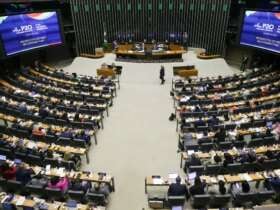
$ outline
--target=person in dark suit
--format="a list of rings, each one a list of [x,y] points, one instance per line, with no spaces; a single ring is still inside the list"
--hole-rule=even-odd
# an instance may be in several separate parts
[[[172,183],[169,187],[168,192],[168,196],[185,196],[187,198],[189,197],[189,193],[187,188],[186,185],[182,184],[181,183],[181,178],[178,176],[176,179],[176,183]]]
[[[209,119],[208,123],[210,127],[211,126],[218,125],[219,124],[219,120],[215,115],[210,119]]]
[[[192,196],[196,195],[200,195],[205,193],[204,189],[206,185],[205,184],[201,182],[200,178],[198,176],[195,178],[194,185],[190,187],[190,193]]]
[[[194,124],[196,128],[202,126],[206,126],[206,123],[201,119],[203,118],[199,117],[199,120],[195,122],[194,123]]]
[[[226,132],[224,128],[222,128],[218,130],[218,133],[217,131],[214,137],[215,137],[215,142],[218,143],[225,141],[226,136]]]
[[[15,177],[16,175],[16,181],[20,181],[22,184],[26,184],[31,181],[32,177],[30,176],[35,173],[34,172],[31,168],[25,168],[24,165],[20,165],[17,169],[16,172]]]
[[[161,81],[161,84],[164,84],[165,80],[164,78],[165,74],[165,71],[164,66],[161,66],[160,73],[160,77],[159,77]]]

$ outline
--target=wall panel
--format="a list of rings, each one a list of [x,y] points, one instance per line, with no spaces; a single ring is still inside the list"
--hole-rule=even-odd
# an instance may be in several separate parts
[[[209,52],[219,53],[223,54],[225,43],[225,33],[228,22],[231,0],[70,0],[71,8],[76,36],[77,53],[93,53],[95,47],[101,46],[105,38],[109,43],[116,39],[120,42],[151,40],[163,41],[167,40],[182,43],[184,31],[189,35],[187,41],[189,46],[206,48]]]

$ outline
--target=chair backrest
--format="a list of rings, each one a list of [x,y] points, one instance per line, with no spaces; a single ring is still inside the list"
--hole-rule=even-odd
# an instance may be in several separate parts
[[[87,193],[86,195],[89,200],[97,204],[98,205],[105,205],[105,195],[103,194],[91,193]]]
[[[186,196],[168,196],[168,202],[171,207],[174,206],[184,206],[186,198],[184,197]]]
[[[206,171],[206,174],[210,175],[219,174],[221,170],[222,166],[220,165],[207,165],[206,168],[205,173]]]
[[[14,192],[18,192],[22,189],[22,185],[23,186],[21,182],[14,180],[7,180],[7,190],[10,191]]]
[[[71,199],[78,201],[82,201],[84,199],[85,193],[82,191],[68,190],[68,194]]]
[[[249,193],[242,193],[236,194],[235,200],[236,202],[241,204],[244,203],[250,202],[254,203],[258,198],[258,193],[251,192]]]
[[[211,196],[210,198],[210,195],[194,195],[193,197],[193,201],[192,206],[195,208],[203,208],[207,207],[208,203],[209,204]]]
[[[207,152],[213,149],[214,145],[213,143],[204,143],[200,145],[200,149],[205,152]]]
[[[59,189],[57,189],[46,187],[45,190],[47,196],[51,198],[57,199],[61,199],[63,196],[63,192]]]
[[[203,165],[198,165],[200,166],[190,166],[189,169],[190,174],[192,172],[196,172],[197,175],[200,175],[204,173],[205,172],[204,167]]]
[[[234,163],[232,164],[228,164],[226,167],[227,171],[231,174],[236,174],[242,172],[242,164],[238,163]]]
[[[223,195],[214,195],[211,200],[210,205],[213,208],[217,208],[226,207],[231,198],[231,195],[230,194],[227,194]]]
[[[259,192],[258,197],[262,203],[263,202],[264,202],[270,199],[275,195],[275,191],[271,190],[267,191],[263,191]]]
[[[44,195],[45,191],[44,187],[39,185],[26,184],[28,185],[25,186],[27,190],[29,190],[31,194],[42,195]]]

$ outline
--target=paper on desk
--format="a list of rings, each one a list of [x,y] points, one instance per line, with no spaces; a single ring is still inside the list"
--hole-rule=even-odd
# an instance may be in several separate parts
[[[193,150],[188,150],[187,153],[189,155],[191,155],[196,152]]]
[[[50,173],[51,167],[50,165],[46,165],[46,174]]]
[[[197,172],[191,172],[193,173],[188,173],[188,180],[194,180],[197,174],[195,173]]]
[[[65,176],[64,169],[65,168],[60,168],[57,170],[57,174],[61,177],[64,177]]]
[[[225,182],[224,176],[222,175],[218,175],[217,178],[219,180],[220,182],[220,180]]]
[[[20,195],[17,199],[16,206],[20,206],[23,205],[24,201],[25,201],[25,197],[21,196]]]
[[[177,173],[173,173],[169,174],[168,178],[171,179],[175,179],[179,176],[178,175]]]
[[[275,171],[274,169],[274,173],[279,177],[280,175],[280,169],[276,169]]]
[[[165,182],[160,178],[154,178],[153,181],[154,184],[163,184]]]
[[[252,179],[249,175],[248,173],[246,173],[238,175],[242,178],[240,179],[244,179],[248,182],[252,181]]]
[[[30,140],[26,146],[27,148],[32,149],[35,147],[36,147],[36,143],[31,141]]]

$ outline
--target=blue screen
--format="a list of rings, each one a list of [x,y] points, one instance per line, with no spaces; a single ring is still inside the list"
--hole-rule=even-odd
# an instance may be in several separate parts
[[[275,12],[259,11],[251,11],[247,10],[245,12],[242,31],[241,30],[240,44],[254,47],[275,52],[280,54],[280,13]]]
[[[0,16],[0,33],[6,55],[8,56],[34,49],[54,45],[58,45],[62,44],[62,40],[59,21],[57,12],[44,12],[40,13],[32,13],[16,15],[6,16]]]

